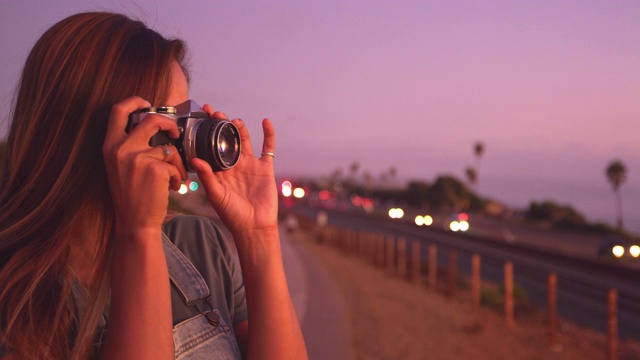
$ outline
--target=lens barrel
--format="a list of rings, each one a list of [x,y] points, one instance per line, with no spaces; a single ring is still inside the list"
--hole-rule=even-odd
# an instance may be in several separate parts
[[[239,159],[241,149],[239,132],[236,126],[228,120],[218,119],[206,119],[199,122],[195,136],[195,144],[196,156],[208,162],[214,171],[220,171],[227,170],[234,166]]]

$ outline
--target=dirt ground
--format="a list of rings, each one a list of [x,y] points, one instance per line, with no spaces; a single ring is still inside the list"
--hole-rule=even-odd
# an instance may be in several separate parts
[[[499,310],[472,306],[469,294],[460,290],[454,298],[447,297],[444,293],[393,275],[358,258],[316,241],[314,237],[298,232],[296,237],[324,264],[335,280],[343,296],[352,334],[352,343],[357,359],[549,359],[603,360],[608,358],[605,334],[576,326],[566,321],[559,320],[557,342],[555,346],[550,346],[545,321],[545,314],[539,310],[529,311],[526,315],[516,316],[515,325],[511,327],[507,326]],[[620,340],[618,358],[622,360],[640,359],[640,343]]]

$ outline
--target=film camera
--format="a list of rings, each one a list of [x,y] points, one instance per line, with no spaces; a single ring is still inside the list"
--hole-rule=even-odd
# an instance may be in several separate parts
[[[241,147],[239,132],[234,124],[225,119],[210,118],[208,114],[194,100],[188,100],[176,106],[156,107],[149,107],[134,112],[129,115],[129,123],[127,127],[127,133],[131,130],[147,116],[151,114],[158,114],[174,120],[177,124],[180,134],[179,139],[172,139],[164,132],[159,132],[150,139],[150,146],[158,146],[172,144],[177,148],[187,171],[192,171],[189,166],[190,160],[197,157],[208,162],[214,171],[223,171],[232,168],[237,162],[239,158]]]

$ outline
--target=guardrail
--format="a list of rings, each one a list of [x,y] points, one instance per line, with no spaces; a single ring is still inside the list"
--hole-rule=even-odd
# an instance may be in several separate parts
[[[412,281],[418,285],[435,290],[444,286],[444,293],[449,297],[455,297],[458,290],[458,260],[457,249],[448,247],[448,261],[446,269],[438,269],[438,244],[425,244],[419,241],[408,241],[405,237],[350,229],[333,226],[317,226],[313,220],[302,217],[299,221],[300,228],[307,230],[313,229],[316,241],[341,250],[343,253],[361,258],[372,265],[382,269],[391,275]],[[607,295],[608,316],[607,323],[606,360],[617,360],[619,351],[618,326],[618,293],[616,288],[609,288]],[[553,348],[557,345],[558,314],[557,309],[557,273],[549,272],[547,279],[547,333],[549,346]],[[502,303],[505,325],[512,328],[515,324],[514,270],[512,261],[505,261],[503,265],[503,285],[504,291]],[[473,306],[480,307],[483,284],[481,276],[482,259],[480,254],[474,253],[471,257],[471,299]],[[445,272],[444,281],[439,281],[439,271]],[[426,264],[423,264],[423,256],[424,245],[426,245]]]

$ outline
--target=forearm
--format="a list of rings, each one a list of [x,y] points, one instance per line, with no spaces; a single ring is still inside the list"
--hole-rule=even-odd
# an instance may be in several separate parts
[[[156,231],[130,232],[122,232],[116,235],[112,264],[112,285],[111,302],[106,339],[101,352],[101,359],[139,359],[143,358],[164,359],[174,359],[172,329],[170,286],[167,265],[162,246],[160,229]]]
[[[243,234],[235,237],[240,259],[245,285],[249,318],[248,358],[273,359],[307,359],[307,352],[297,316],[290,295],[284,271],[278,231],[276,230],[267,233]]]

